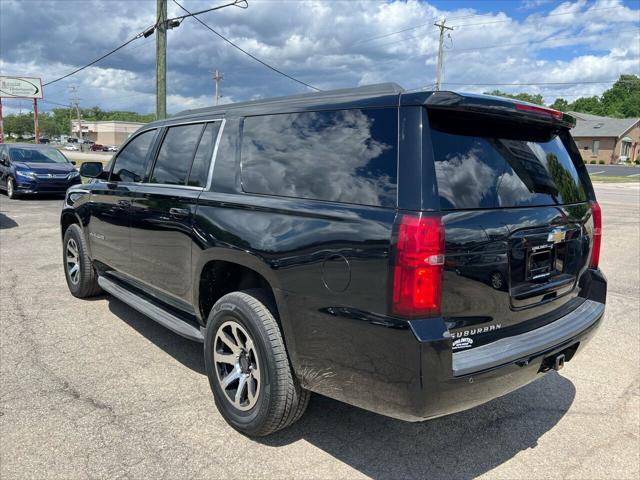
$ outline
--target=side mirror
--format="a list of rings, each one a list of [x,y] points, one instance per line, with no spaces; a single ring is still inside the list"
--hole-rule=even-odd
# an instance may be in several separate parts
[[[80,168],[80,175],[84,177],[93,178],[99,178],[103,172],[103,167],[101,162],[84,162]]]
[[[70,160],[70,162],[72,165],[76,165],[78,163],[74,160]]]

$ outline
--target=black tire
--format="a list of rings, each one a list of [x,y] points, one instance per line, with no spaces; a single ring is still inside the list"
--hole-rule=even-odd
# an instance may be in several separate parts
[[[88,250],[84,236],[80,226],[76,224],[71,224],[65,232],[63,242],[63,266],[68,287],[72,295],[79,298],[85,298],[94,296],[98,294],[102,291],[97,282],[97,274],[88,255]],[[72,272],[73,266],[71,259],[72,255],[69,249],[77,251],[76,260],[77,269]]]
[[[8,177],[7,180],[6,190],[8,198],[11,199],[15,199],[19,196],[18,195],[15,190],[15,185],[14,181],[12,177]]]
[[[214,399],[220,413],[233,428],[249,436],[266,436],[288,426],[300,418],[308,405],[310,392],[302,389],[294,376],[290,366],[281,331],[262,290],[255,289],[229,293],[218,300],[209,314],[205,338],[205,364]],[[219,332],[228,331],[223,329],[233,328],[234,323],[239,325],[240,337],[245,336],[244,344],[255,350],[260,379],[254,383],[255,404],[251,405],[251,399],[246,396],[246,405],[235,405],[229,396],[229,392],[233,393],[233,384],[239,390],[240,380],[231,382],[227,388],[223,388],[222,379],[241,368],[239,356],[235,367],[214,361],[214,352],[225,355],[234,355],[234,351],[230,350],[226,353],[219,349],[221,344]],[[244,375],[249,378],[253,374],[251,364],[246,369],[247,359],[244,372],[237,371],[238,375]],[[248,334],[243,336],[242,329]],[[250,387],[246,386],[247,395]]]

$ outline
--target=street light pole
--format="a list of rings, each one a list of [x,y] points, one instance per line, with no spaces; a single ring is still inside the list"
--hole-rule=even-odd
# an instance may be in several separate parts
[[[156,119],[162,119],[166,118],[166,36],[167,0],[157,0],[157,17],[158,21],[155,32],[156,34]]]

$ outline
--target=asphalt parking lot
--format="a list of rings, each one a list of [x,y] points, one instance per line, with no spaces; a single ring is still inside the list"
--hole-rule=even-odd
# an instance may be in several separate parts
[[[590,164],[586,166],[590,175],[595,176],[599,175],[611,177],[624,177],[633,178],[640,177],[640,167],[636,166],[612,165],[594,165]]]
[[[216,411],[205,375],[201,345],[182,339],[108,295],[83,301],[69,295],[64,279],[58,220],[60,199],[9,200],[0,194],[0,479],[82,478],[422,478],[525,478],[530,479],[575,478],[637,479],[640,474],[640,184],[597,184],[604,220],[604,244],[601,265],[610,280],[606,318],[594,341],[559,373],[550,373],[520,390],[473,410],[416,425],[383,417],[316,395],[301,422],[268,438],[253,440],[231,430]]]

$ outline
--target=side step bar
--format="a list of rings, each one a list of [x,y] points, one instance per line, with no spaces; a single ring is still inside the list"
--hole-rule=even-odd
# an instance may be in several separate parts
[[[103,276],[98,276],[98,283],[102,289],[114,296],[136,310],[165,327],[188,339],[199,342],[203,342],[204,338],[201,331],[149,301],[124,288],[115,282]]]

